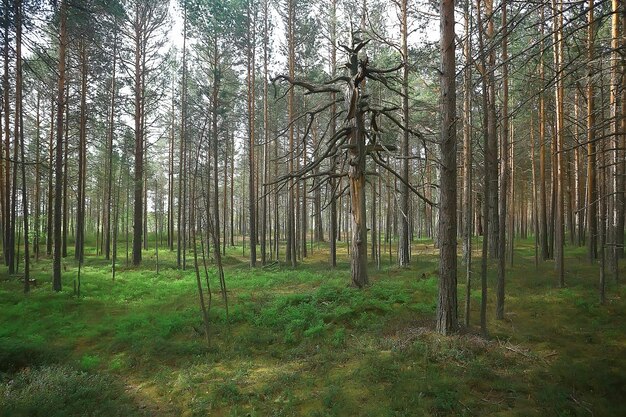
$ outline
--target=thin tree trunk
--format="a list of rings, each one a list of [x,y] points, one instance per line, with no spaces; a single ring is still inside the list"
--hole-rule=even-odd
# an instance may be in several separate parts
[[[107,135],[107,186],[105,207],[104,244],[104,249],[105,259],[110,260],[111,236],[111,205],[112,195],[113,173],[113,139],[115,131],[115,118],[116,78],[117,52],[118,40],[116,31],[114,36],[114,43],[112,55],[112,66],[109,119],[109,123]],[[117,21],[114,28],[117,29]]]
[[[297,265],[296,254],[295,206],[295,183],[291,176],[288,185],[289,189],[287,222],[287,237],[286,260],[293,268]],[[288,0],[288,22],[287,26],[288,30],[288,59],[289,75],[293,80],[295,73],[295,0]],[[294,152],[294,123],[295,117],[294,102],[295,100],[293,88],[290,88],[288,96],[289,138],[289,173],[294,174],[294,160],[296,156]]]
[[[263,174],[262,197],[261,243],[261,261],[264,266],[267,261],[268,210],[268,190],[267,185],[269,181],[269,117],[268,74],[268,55],[269,33],[269,0],[264,0],[263,3]]]
[[[68,222],[71,217],[68,212],[69,205],[68,194],[68,180],[69,158],[69,98],[69,81],[65,87],[65,120],[64,131],[63,154],[63,173],[62,196],[62,256],[63,258],[67,257],[68,229]]]
[[[177,267],[185,269],[184,260],[185,256],[183,247],[185,244],[185,212],[186,204],[185,197],[186,191],[185,187],[186,165],[186,134],[187,116],[186,112],[187,108],[187,50],[186,46],[187,36],[187,11],[186,0],[183,4],[183,40],[182,63],[181,98],[181,114],[180,137],[179,160],[178,197],[177,228]]]
[[[465,326],[469,328],[470,320],[471,280],[472,256],[472,183],[472,148],[471,105],[472,77],[471,68],[472,63],[471,52],[471,36],[472,28],[470,3],[468,0],[465,4],[464,16],[466,37],[464,43],[464,58],[465,62],[464,75],[463,98],[463,155],[464,175],[463,173],[464,187],[463,201],[464,209],[464,246],[463,248],[465,261],[466,275],[465,310]]]
[[[555,92],[556,116],[556,162],[557,180],[555,186],[557,190],[557,197],[555,239],[555,260],[560,287],[564,287],[565,283],[564,266],[564,243],[565,237],[564,232],[564,168],[563,164],[564,136],[564,107],[563,103],[564,95],[564,86],[562,66],[563,56],[563,8],[562,1],[557,0],[553,0],[553,5],[555,17],[554,46],[554,53],[556,77]]]
[[[167,232],[167,244],[170,251],[173,251],[174,247],[174,159],[175,137],[175,90],[172,84],[172,97],[171,122],[168,148],[168,202],[167,217],[168,221]]]
[[[337,264],[337,243],[338,233],[337,229],[338,225],[337,212],[337,197],[336,193],[337,187],[337,179],[333,176],[330,180],[330,222],[329,227],[330,259],[331,267],[335,268]],[[336,74],[336,22],[337,18],[336,13],[336,0],[331,0],[330,27],[330,69],[331,77],[334,78]],[[331,99],[333,103],[330,110],[330,134],[333,138],[336,133],[336,94],[331,92]],[[331,172],[335,172],[337,161],[334,156],[331,160]]]
[[[25,153],[23,113],[22,104],[23,93],[22,70],[22,0],[16,0],[15,5],[16,46],[16,117],[15,121],[16,139],[19,143],[21,160],[22,194],[24,237],[24,293],[30,292],[30,276],[29,231],[28,196],[26,182],[26,164]]]
[[[87,55],[85,41],[81,39],[79,52],[81,79],[80,102],[79,150],[78,148],[78,164],[77,215],[76,223],[77,227],[75,243],[75,258],[81,265],[83,261],[84,240],[85,232],[85,193],[86,171],[86,124],[87,120],[86,111],[87,81]]]
[[[588,21],[587,56],[587,160],[587,195],[586,197],[588,238],[588,250],[589,260],[592,264],[597,257],[597,236],[598,232],[597,219],[597,214],[598,208],[597,203],[596,166],[595,101],[593,79],[595,72],[594,62],[595,56],[594,46],[595,40],[595,35],[594,4],[594,0],[589,0]]]
[[[619,186],[619,190],[621,202],[621,214],[618,219],[616,247],[618,251],[619,258],[624,258],[625,254],[624,243],[624,239],[626,224],[626,59],[622,55],[621,68],[621,112],[620,116],[621,132],[621,138],[620,142],[621,156],[618,158],[621,160],[619,168],[620,172],[618,177],[622,183]],[[621,1],[621,16],[622,30],[621,34],[620,47],[622,51],[626,50],[626,5]]]
[[[230,223],[230,243],[231,247],[235,246],[234,235],[234,188],[234,133],[231,133],[230,142],[230,165],[231,169],[230,180],[230,217],[229,215]]]
[[[301,189],[302,197],[300,221],[300,234],[299,232],[300,240],[301,254],[302,258],[306,258],[308,256],[307,251],[307,241],[308,221],[307,198],[307,183],[306,179],[301,179]],[[300,152],[302,156],[302,166],[307,166],[307,136],[303,135],[302,140],[298,140],[302,147],[302,152]],[[302,106],[306,109],[306,103]]]
[[[65,69],[67,37],[67,5],[66,0],[60,0],[60,29],[59,54],[57,92],[57,112],[56,135],[55,180],[54,221],[54,248],[53,271],[53,289],[58,292],[62,290],[61,275],[61,260],[62,210],[63,150],[63,121],[65,101]]]
[[[41,197],[41,158],[40,149],[41,145],[40,138],[40,92],[37,92],[36,117],[35,150],[35,180],[34,213],[34,240],[33,244],[35,256],[35,260],[39,262],[40,250],[40,225],[41,207],[40,203]],[[1,170],[2,163],[0,161],[0,179],[2,175]],[[1,196],[0,201],[2,201]]]
[[[493,0],[485,0],[485,12],[487,19],[487,29],[486,34],[489,46],[488,57],[488,62],[486,67],[488,86],[488,97],[487,110],[488,116],[487,125],[489,153],[491,157],[490,171],[488,178],[491,183],[489,198],[485,200],[490,206],[490,217],[485,220],[491,222],[488,235],[490,255],[493,259],[498,256],[499,222],[498,162],[497,157],[498,153],[496,99],[495,82],[496,59],[495,42]]]
[[[222,210],[223,216],[223,234],[222,253],[225,254],[226,252],[226,244],[228,240],[227,231],[227,225],[228,189],[228,176],[229,156],[229,152],[230,146],[228,143],[229,136],[227,131],[224,139],[226,139],[224,147],[224,165],[223,188],[223,205]],[[219,230],[216,232],[219,233]]]
[[[409,131],[404,129],[402,133],[402,174],[403,182],[400,183],[400,219],[398,257],[398,262],[400,266],[406,266],[410,263],[409,220],[409,192],[407,184],[409,183],[409,157],[410,153],[409,144]],[[400,0],[400,14],[401,20],[400,24],[401,38],[401,54],[404,64],[402,71],[402,110],[403,122],[405,126],[409,126],[409,85],[408,40],[408,25],[407,21],[408,7],[408,0]]]
[[[541,257],[544,261],[550,258],[549,250],[548,239],[547,195],[546,186],[546,152],[545,145],[546,141],[545,128],[546,124],[545,107],[545,96],[543,87],[545,84],[545,66],[544,61],[545,57],[544,34],[543,24],[542,23],[540,36],[541,40],[541,53],[539,66],[540,82],[540,86],[541,90],[539,96],[539,133],[540,155],[540,212],[539,230],[541,246]],[[541,5],[541,14],[540,21],[544,22],[544,7]]]
[[[600,262],[599,289],[599,296],[600,304],[605,304],[606,300],[606,250],[607,210],[607,190],[606,161],[604,145],[602,145],[600,160],[601,164],[600,173],[600,199],[599,197],[600,222],[598,230],[599,234],[599,258]]]
[[[539,241],[539,236],[538,232],[539,228],[538,212],[537,191],[536,165],[535,154],[535,140],[533,119],[531,114],[530,127],[531,153],[532,186],[532,198],[533,222],[534,248],[535,268],[538,268],[539,253],[538,249]]]
[[[194,268],[198,292],[199,302],[202,314],[205,338],[208,345],[210,342],[210,325],[208,313],[205,303],[201,277],[199,267],[197,252],[196,229],[197,225],[195,220],[196,212],[196,182],[198,158],[196,158],[196,165],[191,188],[192,192],[190,198],[190,224],[193,256],[194,260]]]
[[[214,199],[213,197],[214,212],[215,238],[216,238],[215,245],[218,245],[213,249],[219,253],[220,251],[220,231],[219,227],[220,223],[219,210],[219,184],[218,165],[219,157],[218,152],[219,146],[218,141],[219,137],[218,132],[218,122],[219,96],[221,85],[221,71],[219,67],[219,57],[218,40],[215,34],[213,45],[213,54],[214,60],[213,64],[214,70],[214,75],[212,97],[213,110],[211,115],[212,119],[212,130],[213,176]],[[227,160],[224,165],[227,166]]]
[[[54,155],[55,120],[55,99],[52,94],[51,99],[50,128],[48,154],[48,163],[49,167],[48,174],[48,194],[46,214],[47,214],[46,235],[46,253],[48,256],[52,255],[53,240],[54,232],[53,234],[54,203],[53,199],[54,195],[53,182],[55,162]]]
[[[490,166],[494,160],[490,154],[491,150],[489,143],[490,138],[487,126],[489,122],[489,115],[487,110],[488,104],[487,68],[484,45],[481,0],[477,0],[477,15],[479,48],[481,59],[482,73],[483,135],[484,162],[483,187],[483,197],[482,201],[483,215],[482,233],[483,231],[481,266],[481,301],[480,316],[481,332],[485,337],[487,334],[487,323],[486,319],[487,299],[488,240],[490,225],[489,217],[490,207],[491,181],[489,177],[491,170]]]
[[[503,0],[501,7],[502,11],[502,65],[502,95],[503,99],[501,113],[501,151],[499,209],[498,264],[498,272],[496,290],[496,319],[500,320],[504,318],[505,284],[506,266],[506,252],[507,208],[508,176],[509,174],[509,131],[508,108],[508,42],[507,37],[508,33],[507,20],[507,0]]]
[[[612,0],[612,14],[611,71],[611,88],[610,93],[611,121],[610,125],[613,145],[612,172],[612,184],[614,193],[612,198],[613,212],[611,217],[613,242],[612,259],[612,270],[615,282],[619,282],[619,258],[623,255],[624,232],[624,172],[622,172],[623,163],[622,136],[624,132],[620,132],[620,123],[619,119],[620,107],[619,99],[622,77],[620,73],[621,62],[620,53],[619,24],[620,2],[624,8],[622,1],[616,0]]]
[[[9,268],[9,274],[13,274],[14,264],[14,247],[13,243],[14,235],[14,227],[11,223],[11,207],[15,205],[11,200],[11,174],[10,141],[10,107],[9,64],[10,34],[9,29],[11,21],[8,17],[9,13],[9,0],[4,0],[4,9],[6,18],[4,19],[4,46],[3,51],[4,63],[3,86],[4,135],[5,145],[4,144],[6,166],[5,169],[5,184],[4,197],[5,195],[4,222],[5,234],[3,244],[5,263]]]
[[[256,204],[255,163],[255,127],[254,123],[255,119],[255,55],[256,33],[255,29],[256,23],[256,13],[252,9],[253,6],[249,2],[247,11],[248,17],[248,27],[249,31],[248,38],[247,64],[248,68],[248,123],[249,145],[248,153],[249,177],[249,212],[250,256],[250,267],[256,267],[256,241],[257,237],[256,220]]]
[[[580,120],[580,101],[578,92],[576,89],[574,100],[574,120],[576,121],[574,124],[574,134],[576,147],[574,151],[574,195],[575,199],[574,206],[576,222],[576,243],[578,247],[584,245],[584,232],[585,228],[584,221],[584,179],[582,175],[582,167],[583,161],[582,148],[580,141],[579,125],[578,120]]]

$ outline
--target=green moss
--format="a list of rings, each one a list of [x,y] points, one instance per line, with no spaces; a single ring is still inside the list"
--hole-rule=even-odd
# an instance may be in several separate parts
[[[77,268],[69,256],[62,293],[52,293],[47,283],[24,296],[17,281],[0,282],[0,375],[2,386],[0,415],[55,415],[51,407],[58,407],[66,415],[76,415],[79,406],[95,415],[142,415],[142,403],[154,404],[144,415],[264,415],[316,416],[589,415],[588,408],[598,416],[625,415],[626,327],[626,290],[609,282],[607,306],[597,303],[597,268],[586,264],[583,250],[567,248],[567,288],[558,289],[551,261],[534,267],[532,241],[517,241],[515,265],[507,270],[506,320],[493,319],[495,270],[490,264],[488,311],[489,342],[475,336],[479,315],[480,288],[473,282],[470,328],[467,335],[444,337],[431,333],[437,295],[437,261],[430,242],[415,242],[416,260],[409,268],[398,268],[392,263],[384,263],[380,271],[370,269],[371,285],[362,291],[348,286],[349,270],[343,246],[338,269],[329,270],[323,246],[295,270],[283,265],[251,270],[239,247],[230,249],[225,257],[229,302],[228,320],[213,269],[209,271],[213,291],[210,318],[210,347],[205,344],[194,273],[175,269],[175,252],[162,251],[160,273],[155,275],[153,253],[147,250],[144,270],[120,266],[116,280],[111,281],[109,264],[90,251],[83,272],[82,298],[73,297],[70,285]],[[33,272],[41,282],[49,281],[49,261],[44,259],[33,266]],[[56,397],[73,401],[73,388],[83,395],[77,406],[58,403]],[[79,387],[88,383],[99,388],[101,393]],[[459,294],[463,294],[465,282],[459,278]],[[114,395],[122,399],[117,405],[110,402]]]

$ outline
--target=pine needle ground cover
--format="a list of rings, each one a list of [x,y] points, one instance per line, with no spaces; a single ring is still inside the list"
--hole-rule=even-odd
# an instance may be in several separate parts
[[[193,270],[175,270],[175,253],[160,251],[160,274],[154,273],[154,253],[144,252],[144,269],[121,268],[112,282],[109,264],[89,252],[82,272],[81,298],[75,297],[72,288],[77,266],[67,259],[63,293],[53,293],[50,288],[50,265],[44,259],[35,265],[34,275],[39,285],[26,297],[19,282],[5,279],[0,285],[0,416],[459,416],[609,416],[626,415],[626,305],[624,288],[611,283],[607,305],[600,306],[597,294],[597,267],[586,264],[584,250],[572,249],[567,252],[567,287],[559,290],[553,263],[545,262],[535,268],[531,242],[519,242],[507,282],[506,319],[493,320],[495,305],[489,304],[489,339],[478,336],[480,292],[477,271],[472,292],[472,327],[448,338],[432,332],[437,290],[437,258],[430,242],[416,243],[411,268],[401,269],[384,261],[379,271],[371,265],[372,284],[363,290],[349,287],[349,264],[341,263],[335,271],[327,267],[327,252],[322,246],[295,270],[278,264],[250,270],[240,247],[230,249],[225,260],[229,302],[228,318],[214,272],[209,270],[212,281],[210,345],[205,344]],[[459,265],[459,294],[465,293],[464,273]],[[495,267],[490,278],[490,303],[495,287]]]

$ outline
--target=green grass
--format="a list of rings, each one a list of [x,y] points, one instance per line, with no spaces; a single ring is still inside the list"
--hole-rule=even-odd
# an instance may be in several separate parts
[[[536,270],[530,241],[519,241],[514,266],[508,271],[505,321],[493,320],[495,273],[489,275],[489,339],[478,338],[476,326],[447,338],[432,332],[437,292],[437,258],[430,242],[415,243],[412,267],[400,270],[386,259],[380,270],[370,269],[372,285],[362,291],[350,287],[345,246],[337,269],[328,269],[325,248],[314,247],[313,254],[295,269],[279,265],[251,270],[240,248],[231,248],[226,256],[229,303],[228,321],[214,270],[210,270],[212,289],[210,347],[204,342],[194,272],[175,270],[175,253],[160,250],[161,272],[156,275],[154,252],[145,251],[143,269],[125,267],[123,256],[116,280],[111,281],[110,266],[90,249],[82,274],[82,296],[76,299],[71,288],[77,271],[71,255],[67,258],[62,293],[51,292],[49,260],[43,259],[32,268],[39,284],[26,296],[15,279],[0,282],[0,416],[146,415],[167,416],[480,416],[602,416],[626,415],[626,306],[624,289],[610,282],[607,306],[597,304],[597,267],[586,264],[584,250],[568,248],[566,266],[567,288],[557,289],[553,262],[541,263]],[[471,323],[477,326],[479,311],[478,267],[472,294]],[[460,313],[463,309],[464,275],[459,273]]]

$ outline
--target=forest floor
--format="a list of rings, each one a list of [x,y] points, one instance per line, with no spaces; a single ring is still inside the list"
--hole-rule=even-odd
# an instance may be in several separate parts
[[[229,249],[225,261],[229,309],[228,320],[214,271],[210,270],[212,293],[210,347],[204,340],[194,270],[175,270],[176,253],[160,250],[160,273],[156,275],[154,251],[145,251],[142,270],[120,266],[115,282],[111,280],[110,265],[90,249],[82,273],[82,294],[79,299],[72,294],[76,268],[72,255],[66,261],[62,293],[51,292],[49,260],[43,260],[33,266],[38,285],[26,296],[17,280],[0,274],[0,416],[485,416],[626,416],[626,286],[617,287],[610,278],[606,306],[597,302],[598,267],[587,264],[584,248],[569,248],[566,253],[566,288],[558,289],[553,261],[535,267],[531,241],[517,242],[514,266],[508,269],[505,321],[494,320],[495,263],[490,267],[488,319],[489,339],[478,336],[480,293],[478,271],[471,294],[471,327],[458,335],[446,337],[433,333],[437,288],[437,257],[430,242],[415,243],[411,268],[400,269],[386,258],[380,270],[371,264],[371,285],[362,291],[349,287],[349,264],[345,260],[334,270],[328,267],[326,247],[313,247],[313,253],[296,269],[278,265],[250,269],[241,247]],[[463,321],[465,282],[463,266],[459,263],[459,312]]]

